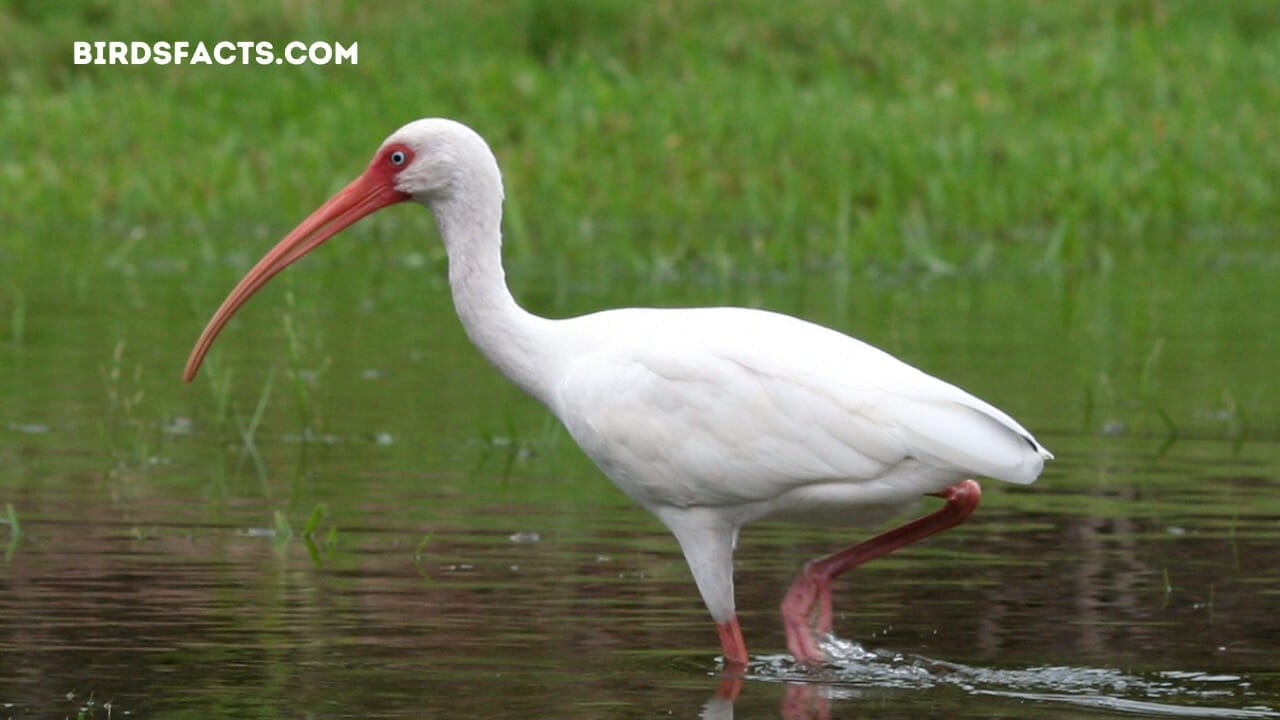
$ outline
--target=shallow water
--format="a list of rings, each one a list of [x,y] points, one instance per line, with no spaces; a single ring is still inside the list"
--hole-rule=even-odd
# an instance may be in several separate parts
[[[611,305],[728,302],[773,307],[847,329],[980,394],[1018,417],[1058,454],[1039,483],[1025,488],[986,483],[984,502],[969,524],[856,571],[837,585],[834,663],[817,671],[797,668],[786,656],[776,605],[802,562],[866,534],[764,523],[744,531],[738,557],[738,603],[752,662],[743,678],[721,676],[716,636],[672,538],[601,479],[542,410],[510,388],[465,344],[434,267],[371,280],[367,268],[320,261],[281,279],[232,323],[202,380],[184,387],[176,379],[189,344],[225,287],[187,288],[171,269],[143,270],[145,283],[29,283],[25,338],[0,352],[0,508],[12,503],[22,534],[0,530],[0,716],[5,717],[843,717],[1280,717],[1280,382],[1275,375],[1277,272],[1269,267],[1165,268],[1142,275],[921,278],[888,275],[875,282],[685,278],[571,285],[528,273],[518,292],[540,311],[558,315]]]

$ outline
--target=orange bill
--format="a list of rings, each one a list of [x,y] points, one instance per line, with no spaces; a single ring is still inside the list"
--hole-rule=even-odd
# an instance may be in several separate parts
[[[183,375],[184,381],[190,382],[197,372],[203,359],[219,333],[238,309],[274,276],[313,249],[362,218],[388,205],[406,200],[411,196],[396,189],[390,177],[372,167],[348,185],[315,211],[266,254],[236,285],[209,321],[190,354]]]

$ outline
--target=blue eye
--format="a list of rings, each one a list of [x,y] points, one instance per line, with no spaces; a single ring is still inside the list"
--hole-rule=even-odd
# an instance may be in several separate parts
[[[405,164],[407,157],[405,152],[399,150],[395,150],[389,155],[389,159],[392,164],[396,166],[402,166]]]

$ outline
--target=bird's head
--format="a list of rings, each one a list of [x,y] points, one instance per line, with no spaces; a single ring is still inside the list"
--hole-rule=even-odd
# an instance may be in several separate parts
[[[386,172],[393,173],[393,185],[397,190],[430,207],[434,207],[441,201],[452,199],[462,192],[473,192],[492,183],[477,182],[477,176],[499,176],[497,162],[487,144],[480,135],[461,123],[441,118],[428,118],[412,122],[399,129],[385,140],[370,166],[369,172],[380,166]]]
[[[390,205],[412,199],[434,208],[461,195],[466,188],[496,186],[500,203],[501,187],[496,161],[484,140],[468,127],[451,120],[432,118],[414,121],[400,128],[384,141],[363,173],[312,213],[255,264],[233,289],[209,321],[189,356],[183,379],[189,382],[194,376],[217,335],[237,310],[275,275],[313,249],[364,217]]]

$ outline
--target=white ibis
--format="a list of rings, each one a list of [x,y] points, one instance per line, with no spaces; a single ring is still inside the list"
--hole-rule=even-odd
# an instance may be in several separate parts
[[[864,542],[805,565],[781,605],[788,648],[798,663],[813,664],[827,660],[819,641],[832,628],[831,583],[841,572],[964,521],[981,499],[977,476],[1021,484],[1033,483],[1052,454],[1006,413],[861,341],[810,322],[762,310],[727,307],[684,309],[616,309],[568,319],[545,319],[521,309],[508,290],[501,261],[502,182],[497,161],[483,138],[466,126],[447,119],[423,119],[405,125],[385,140],[364,172],[289,233],[242,278],[212,317],[190,354],[183,378],[190,382],[218,333],[241,305],[277,273],[349,225],[386,206],[413,198],[433,212],[447,252],[451,290],[458,316],[474,345],[510,380],[547,406],[597,465],[626,494],[655,515],[675,535],[718,630],[727,666],[743,666],[748,658],[735,610],[732,558],[740,527],[762,518],[787,518],[807,524],[857,525],[881,522],[930,494],[945,498],[941,509]]]

